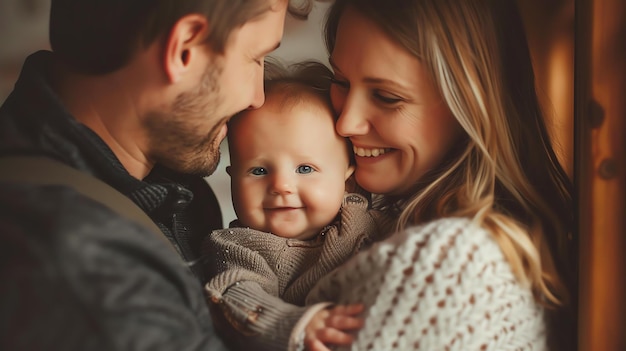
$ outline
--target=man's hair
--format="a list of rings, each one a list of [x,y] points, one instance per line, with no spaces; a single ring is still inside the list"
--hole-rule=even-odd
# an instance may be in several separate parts
[[[137,50],[148,46],[168,33],[176,22],[185,15],[195,13],[205,15],[212,27],[207,41],[216,52],[222,52],[232,31],[258,16],[272,9],[276,4],[287,0],[52,0],[50,16],[50,41],[52,49],[65,64],[75,71],[90,74],[105,74],[116,70],[126,64]]]

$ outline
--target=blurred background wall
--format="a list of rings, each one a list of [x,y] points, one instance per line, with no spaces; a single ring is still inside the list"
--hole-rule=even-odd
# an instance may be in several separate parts
[[[0,0],[0,102],[4,100],[12,88],[21,67],[23,59],[31,52],[49,47],[47,34],[48,16],[50,0]]]

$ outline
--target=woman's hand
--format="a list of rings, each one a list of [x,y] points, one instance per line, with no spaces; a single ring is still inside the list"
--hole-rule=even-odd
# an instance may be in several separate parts
[[[356,316],[363,311],[364,306],[360,304],[352,304],[350,305],[339,305],[318,311],[311,319],[305,329],[305,337],[304,342],[307,350],[314,351],[329,351],[326,345],[350,345],[354,338],[347,332],[352,332],[362,328],[364,322],[362,318]]]

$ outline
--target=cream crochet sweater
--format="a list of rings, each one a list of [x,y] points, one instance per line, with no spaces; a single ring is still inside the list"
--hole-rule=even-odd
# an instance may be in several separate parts
[[[356,339],[349,350],[373,350],[377,351],[398,350],[546,350],[546,331],[543,308],[535,302],[529,288],[519,284],[513,274],[498,245],[487,231],[474,225],[468,219],[449,218],[438,220],[397,233],[356,256],[330,274],[322,278],[307,298],[307,305],[326,300],[338,303],[365,303],[365,327],[356,335]]]

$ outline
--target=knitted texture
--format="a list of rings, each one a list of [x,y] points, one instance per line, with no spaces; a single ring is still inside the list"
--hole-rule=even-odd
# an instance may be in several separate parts
[[[273,234],[246,228],[231,228],[212,232],[205,242],[204,252],[212,260],[208,266],[212,270],[211,279],[206,286],[207,291],[212,297],[217,298],[236,282],[247,281],[255,281],[269,294],[280,297],[287,302],[303,306],[307,294],[320,278],[353,256],[362,247],[367,246],[382,233],[388,233],[392,223],[379,212],[370,210],[368,201],[362,196],[357,194],[347,194],[344,198],[339,223],[327,226],[316,239],[305,241],[279,237]]]
[[[476,226],[468,219],[446,218],[394,234],[386,240],[375,244],[323,278],[307,297],[307,304],[323,301],[342,303],[365,303],[365,327],[357,333],[356,339],[349,350],[536,350],[546,350],[544,310],[534,299],[529,287],[522,286],[514,276],[498,245],[487,231]]]
[[[362,248],[370,246],[372,241],[379,240],[383,234],[389,233],[393,221],[380,213],[370,209],[368,199],[358,194],[346,194],[344,199],[338,221],[324,228],[317,238],[305,241],[280,237],[273,234],[245,228],[231,228],[212,232],[205,242],[203,249],[209,261],[207,267],[210,271],[210,280],[205,286],[216,325],[233,350],[286,350],[291,342],[292,331],[301,317],[320,305],[303,307],[305,298],[319,279],[353,256]]]

